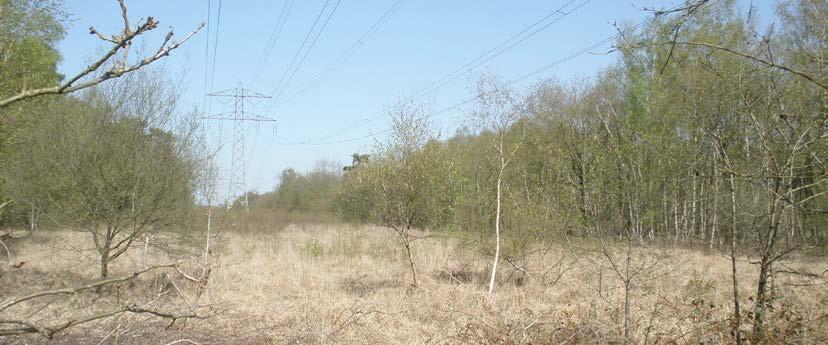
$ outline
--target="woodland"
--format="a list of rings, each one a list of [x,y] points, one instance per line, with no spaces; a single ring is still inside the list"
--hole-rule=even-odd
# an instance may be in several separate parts
[[[130,52],[133,38],[158,34],[152,16],[133,23],[122,0],[123,31],[113,36],[89,29],[107,47],[88,69],[70,77],[57,72],[66,15],[59,1],[0,0],[0,256],[9,259],[0,271],[0,342],[96,342],[146,322],[173,333],[157,343],[493,343],[733,343],[737,344],[820,343],[827,341],[828,145],[828,3],[823,0],[779,0],[775,26],[761,27],[755,15],[730,0],[696,0],[652,13],[645,25],[617,27],[616,62],[596,75],[575,80],[545,79],[520,89],[496,73],[480,73],[468,79],[469,100],[460,109],[466,124],[447,136],[435,120],[442,112],[430,104],[403,99],[389,111],[391,129],[367,151],[352,154],[349,165],[322,159],[312,171],[282,170],[275,190],[249,193],[227,204],[218,199],[215,148],[206,145],[199,110],[185,107],[180,87],[157,62],[200,31],[201,26],[180,38],[169,32],[158,50]],[[254,304],[259,297],[294,316],[274,321],[265,310],[251,324],[267,325],[244,333],[215,334],[211,325],[253,318],[253,309],[231,309],[221,302]],[[260,263],[264,265],[292,262],[303,270],[261,282],[230,262]],[[348,305],[315,311],[314,289],[329,284],[345,287]],[[453,330],[441,338],[431,337],[439,320],[452,320]],[[461,304],[447,312],[438,302],[456,293]],[[322,281],[343,278],[331,283],[296,282],[291,276],[306,274]],[[419,330],[379,337],[386,329],[402,330],[407,324]],[[107,328],[98,338],[75,338],[86,332]],[[359,265],[388,273],[386,277],[371,275]],[[685,290],[686,297],[669,297],[666,290]],[[567,298],[583,303],[568,314]],[[250,292],[291,283],[277,292]],[[76,259],[57,259],[65,249]]]

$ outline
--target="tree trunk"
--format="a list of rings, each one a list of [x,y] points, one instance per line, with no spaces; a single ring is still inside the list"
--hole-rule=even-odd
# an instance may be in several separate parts
[[[765,327],[766,305],[768,304],[768,284],[773,275],[771,270],[773,262],[774,248],[781,216],[780,211],[782,200],[779,199],[780,192],[779,191],[782,182],[777,179],[775,188],[777,197],[774,200],[770,208],[771,219],[767,231],[767,240],[763,245],[759,276],[757,286],[755,311],[754,314],[754,342],[759,343],[764,339]]]
[[[29,234],[31,237],[37,229],[37,225],[38,217],[36,208],[32,207],[30,215]]]
[[[770,263],[767,255],[764,255],[760,264],[760,269],[757,287],[757,294],[754,318],[754,343],[760,343],[764,337],[765,329],[765,322],[767,298],[767,288],[770,271]]]
[[[204,264],[200,278],[199,286],[196,290],[192,305],[192,308],[196,308],[201,297],[206,287],[211,270],[210,264],[211,252],[212,224],[212,209],[207,210],[207,227],[205,244],[204,255]],[[209,203],[207,207],[211,207]]]
[[[147,269],[148,265],[148,249],[149,243],[152,237],[148,234],[145,234],[145,238],[142,257],[142,267]]]
[[[101,254],[99,259],[100,279],[101,281],[105,280],[109,277],[109,273],[108,268],[109,260],[108,255]],[[104,285],[101,285],[95,288],[96,293],[102,293],[104,290]]]
[[[496,193],[496,206],[495,239],[495,251],[489,284],[488,285],[488,292],[490,296],[493,292],[500,249],[500,225],[501,203],[501,188],[503,172],[505,166],[503,157],[501,153],[501,166],[497,180]]]
[[[696,188],[696,173],[694,168],[692,174],[692,191],[691,202],[690,223],[690,227],[686,233],[689,233],[692,241],[692,237],[696,234],[697,216]]]
[[[704,240],[706,240],[707,234],[707,219],[706,214],[708,209],[705,191],[705,179],[701,178],[700,185],[699,197],[700,199],[698,208],[699,220],[698,235],[702,240],[701,244],[704,244]]]
[[[101,257],[100,262],[100,279],[103,280],[107,279],[109,275],[108,268],[108,266],[109,262],[107,258]]]
[[[410,271],[411,271],[413,284],[412,284],[415,288],[418,287],[418,280],[415,267],[415,263],[414,263],[410,240],[406,234],[401,237],[403,237],[404,246],[406,250],[406,253],[408,258]]]
[[[680,234],[679,212],[679,202],[678,191],[676,191],[676,197],[674,203],[674,226],[675,236],[673,240],[673,244],[676,245],[678,241]]]
[[[670,209],[667,200],[667,190],[665,186],[662,186],[662,210],[663,224],[662,235],[665,240],[669,238],[670,230]]]
[[[629,343],[633,343],[632,338],[632,325],[633,321],[632,316],[632,294],[633,288],[632,267],[632,258],[631,245],[632,239],[628,239],[628,244],[626,261],[625,286],[625,316],[624,320],[625,338]]]
[[[717,163],[718,157],[715,157],[715,152],[714,150],[713,171],[713,197],[712,204],[711,227],[711,231],[709,237],[708,250],[712,250],[714,243],[714,239],[717,234],[718,223],[718,216],[717,218],[718,210],[719,192],[718,171],[718,167]]]
[[[108,264],[113,258],[110,257],[113,238],[113,229],[108,225],[106,225],[102,243],[96,241],[96,245],[99,255],[99,259],[100,279],[103,280],[107,279],[109,277]],[[96,291],[100,293],[101,289],[100,287]]]
[[[732,274],[734,313],[734,319],[733,332],[736,344],[740,345],[742,344],[741,333],[741,314],[739,296],[739,288],[737,272],[737,261],[736,257],[737,239],[736,197],[734,177],[732,172],[729,177],[731,204],[731,213],[732,217],[731,222],[731,233],[730,250]]]

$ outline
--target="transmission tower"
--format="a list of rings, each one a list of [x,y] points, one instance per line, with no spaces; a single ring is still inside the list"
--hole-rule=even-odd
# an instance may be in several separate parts
[[[240,83],[236,88],[210,93],[209,92],[208,96],[224,99],[233,99],[234,110],[231,112],[216,114],[203,117],[203,119],[210,120],[222,120],[233,121],[233,139],[229,186],[229,199],[227,203],[228,209],[232,207],[234,202],[244,193],[245,199],[241,202],[247,211],[249,208],[245,186],[245,169],[244,146],[246,133],[244,126],[245,122],[269,122],[276,123],[275,119],[245,111],[245,103],[257,100],[272,98],[271,97],[246,89]]]

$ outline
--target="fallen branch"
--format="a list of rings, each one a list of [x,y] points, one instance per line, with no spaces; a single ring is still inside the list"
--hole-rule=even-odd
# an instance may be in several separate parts
[[[41,326],[30,322],[19,320],[0,320],[0,324],[15,324],[22,327],[0,329],[0,336],[18,335],[38,333],[47,338],[51,339],[58,333],[71,327],[128,312],[136,314],[148,314],[165,319],[172,319],[170,326],[178,319],[195,318],[203,318],[195,314],[175,314],[154,310],[141,308],[135,305],[130,305],[104,312],[99,313],[82,318],[70,320],[53,326]]]
[[[196,342],[189,339],[181,339],[165,344],[166,345],[172,345],[181,343],[185,343],[197,345],[200,344]]]
[[[449,276],[452,279],[458,283],[462,285],[466,285],[465,283],[460,280],[456,277],[450,272],[444,269],[441,271],[443,272]]]
[[[520,267],[515,263],[514,262],[512,258],[508,256],[503,256],[504,260],[508,263],[514,268],[518,270],[524,274],[527,278],[531,278],[531,276],[525,269]]]
[[[178,319],[197,318],[204,318],[194,313],[184,314],[175,314],[168,312],[145,308],[134,304],[80,318],[67,321],[49,326],[44,326],[30,321],[13,319],[0,319],[0,325],[15,325],[19,327],[0,328],[0,336],[31,334],[36,333],[50,339],[57,333],[78,325],[126,313],[141,314],[147,314],[164,319],[170,319],[169,329]],[[162,268],[177,268],[175,264],[148,267],[123,277],[104,280],[79,286],[39,292],[21,297],[9,299],[0,303],[0,312],[12,306],[27,301],[48,296],[71,294],[81,291],[93,289],[103,286],[129,281],[147,272]]]
[[[0,302],[0,312],[12,306],[30,300],[47,296],[71,294],[81,291],[87,290],[109,285],[128,281],[134,279],[140,275],[156,269],[176,267],[173,263],[168,265],[153,266],[142,270],[136,271],[129,275],[122,277],[103,280],[79,286],[43,291],[20,297],[14,298],[10,298],[4,301]]]

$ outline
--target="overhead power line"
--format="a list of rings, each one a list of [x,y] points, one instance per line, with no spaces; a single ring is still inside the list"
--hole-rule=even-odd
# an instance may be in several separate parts
[[[297,66],[294,70],[289,78],[285,83],[282,89],[276,96],[273,102],[277,102],[280,97],[286,89],[290,82],[293,78],[308,56],[311,50],[315,45],[317,41],[328,25],[330,21],[340,4],[342,0],[338,0],[334,7],[329,14],[320,30],[319,30]]]
[[[214,91],[215,74],[216,68],[217,54],[219,46],[220,29],[222,8],[222,0],[219,0],[217,12],[217,18],[216,22],[215,37],[213,48],[213,55],[211,71],[210,84],[210,92]],[[212,98],[210,98],[207,109],[206,113],[210,113],[212,106]],[[209,35],[208,38],[209,41]]]
[[[500,44],[488,50],[473,60],[458,68],[449,74],[418,91],[423,95],[430,93],[451,82],[509,50],[552,25],[589,3],[592,0],[585,0],[579,3],[574,8],[566,9],[578,0],[572,0],[567,2],[559,8],[527,27]],[[522,37],[521,36],[533,29],[535,30],[530,33]],[[556,15],[560,15],[548,22],[545,22]]]
[[[658,12],[653,16],[604,39],[598,41],[560,59],[536,69],[522,76],[505,83],[511,85],[518,83],[535,76],[561,64],[576,58],[596,48],[618,39],[624,35],[637,30],[668,14],[684,8],[684,4],[682,3],[667,10]],[[381,131],[367,135],[340,140],[323,142],[319,141],[296,142],[290,143],[279,143],[283,145],[330,145],[351,142],[390,132],[392,128],[387,128]],[[429,118],[474,101],[475,97],[472,97],[428,116]],[[394,108],[390,107],[378,113],[381,116],[388,116],[387,111]],[[711,6],[716,0],[705,3],[706,6]],[[374,115],[366,119],[378,116]]]
[[[579,0],[570,0],[512,36],[493,47],[487,50],[478,56],[457,68],[451,72],[414,93],[408,100],[413,101],[436,91],[441,87],[470,72],[480,66],[509,50],[563,19],[590,2],[592,0],[584,0],[577,2]],[[374,114],[350,124],[345,127],[323,135],[314,139],[316,141],[335,137],[387,115],[387,111],[394,107],[387,107]]]
[[[340,67],[360,48],[386,23],[397,13],[407,0],[396,0],[383,14],[380,18],[371,25],[368,30],[364,33],[338,58],[334,62],[324,69],[306,85],[288,99],[282,104],[294,101],[321,83],[325,79],[335,72],[336,69]]]
[[[327,0],[317,16],[299,48],[293,58],[289,66],[285,71],[276,87],[272,93],[273,98],[266,108],[267,109],[272,108],[273,103],[276,102],[302,65],[329,22],[342,0],[338,0],[329,14],[320,30],[316,34],[311,43],[305,50],[305,47],[314,32],[320,20],[324,14],[331,0]],[[301,59],[298,64],[296,62],[300,55],[302,55]],[[304,49],[304,55],[301,54]]]
[[[315,29],[328,6],[331,0],[326,0],[322,8],[316,17],[312,25],[308,31],[299,47],[293,57],[293,58],[288,66],[285,70],[276,86],[271,94],[271,97],[277,93],[285,79],[290,72],[299,56],[302,52]]]
[[[212,1],[208,0],[207,5],[207,16],[206,25],[205,32],[206,30],[205,59],[205,64],[203,88],[203,93],[202,108],[203,116],[207,115],[207,103],[208,83],[208,79],[210,68],[209,60],[210,44],[210,37],[211,11],[211,7]]]
[[[262,70],[267,63],[268,59],[278,40],[295,2],[294,0],[287,0],[284,4],[278,18],[275,23],[269,39],[261,56],[252,76],[249,85],[253,85],[256,81]]]
[[[324,142],[318,142],[314,143],[308,142],[277,142],[274,144],[285,145],[298,145],[319,146],[337,144],[346,143],[372,137],[382,134],[390,132],[393,128],[388,128],[374,133],[346,139]],[[452,110],[469,103],[475,100],[475,98],[470,98],[430,114],[424,117],[425,120],[429,119]]]

